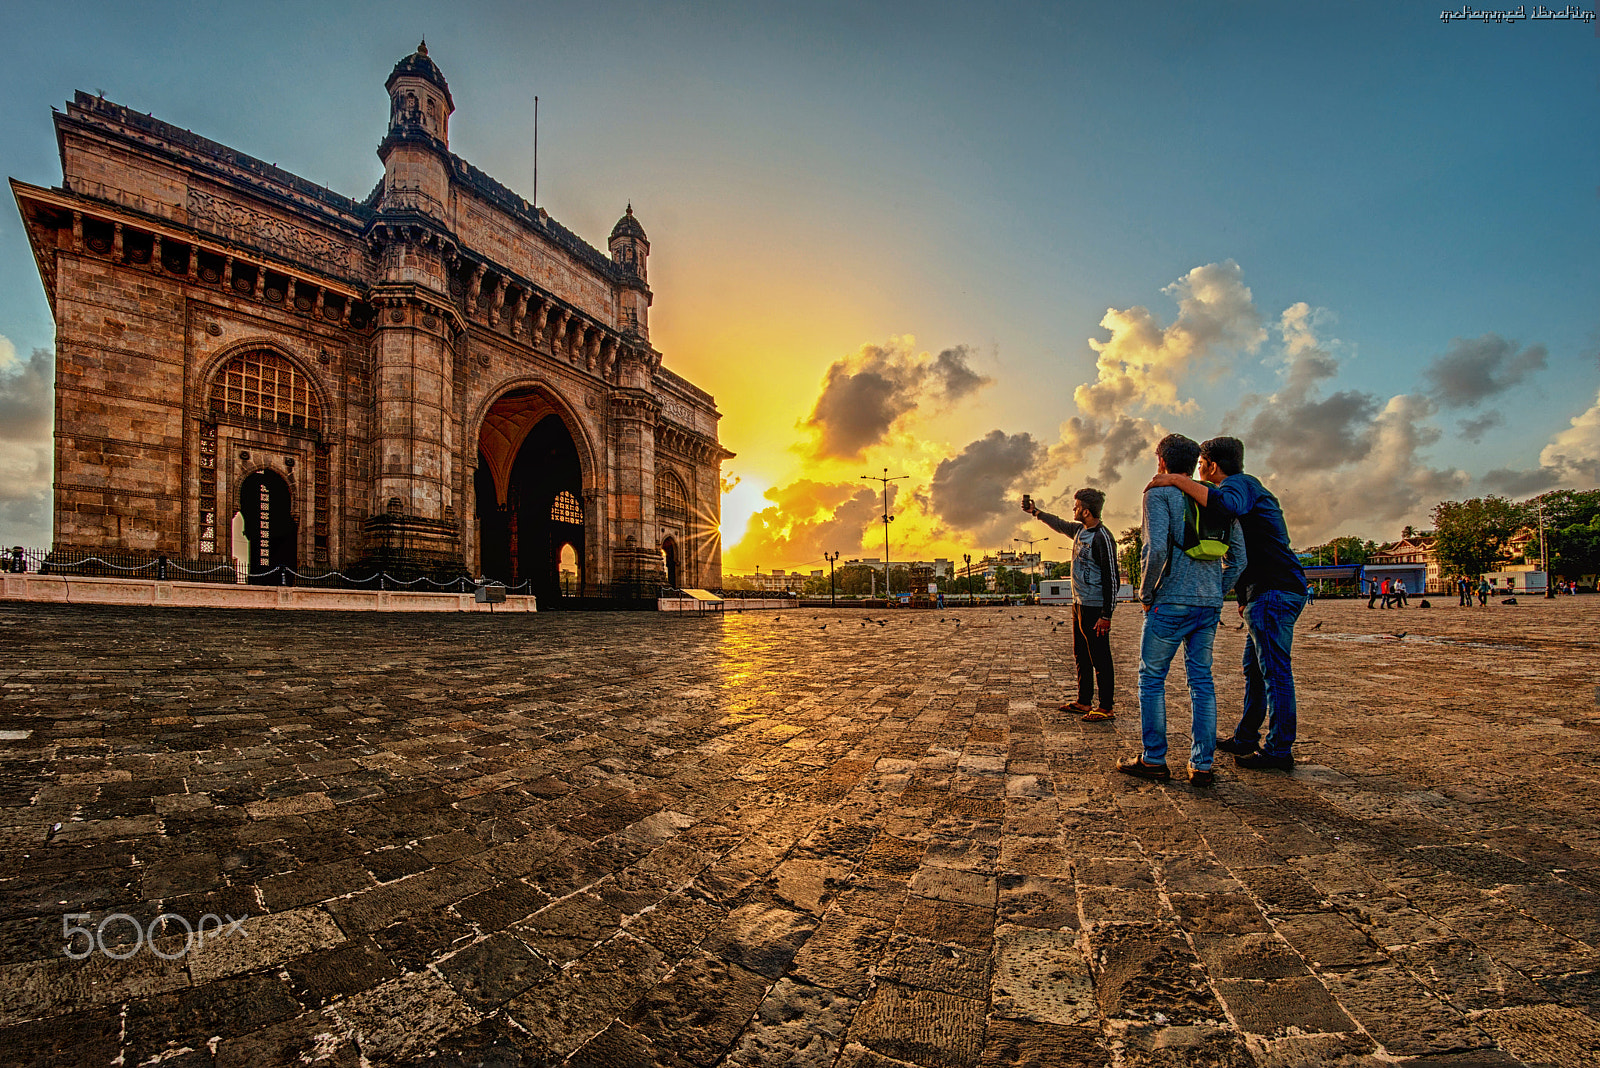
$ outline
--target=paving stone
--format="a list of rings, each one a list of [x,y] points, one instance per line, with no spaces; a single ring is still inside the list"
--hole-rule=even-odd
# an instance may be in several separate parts
[[[1080,918],[1075,886],[1070,879],[1005,873],[996,879],[999,893],[996,914],[998,922],[1055,930],[1075,929],[1079,926]]]
[[[1600,1023],[1587,1014],[1571,1008],[1549,1005],[1497,1009],[1478,1014],[1473,1019],[1476,1024],[1495,1038],[1506,1051],[1530,1064],[1589,1065],[1600,1063]]]
[[[1090,961],[1095,977],[1095,993],[1103,1014],[1109,1018],[1152,1019],[1159,1013],[1166,1022],[1177,1024],[1214,1024],[1222,1020],[1223,1012],[1212,995],[1199,962],[1177,929],[1167,925],[1107,926],[1096,928],[1090,935],[1091,952]]]
[[[1113,1021],[1107,1027],[1107,1041],[1117,1057],[1116,1063],[1127,1068],[1254,1068],[1255,1062],[1238,1032],[1212,1026],[1172,1026],[1162,1023],[1147,1024]]]
[[[1345,968],[1378,963],[1386,959],[1359,927],[1337,914],[1316,914],[1292,914],[1274,918],[1274,925],[1281,936],[1314,967],[1325,969]]]
[[[1089,966],[1082,952],[1076,932],[1055,932],[1007,925],[998,930],[990,1004],[996,1016],[1044,1023],[1077,1026],[1093,1020],[1098,1013]]]
[[[431,1049],[444,1036],[478,1022],[478,1017],[443,979],[430,971],[409,974],[335,1004],[332,1012],[353,1035],[365,1061],[391,1061]]]
[[[1216,979],[1214,986],[1232,1018],[1241,1029],[1251,1034],[1270,1038],[1302,1033],[1339,1033],[1356,1030],[1354,1023],[1329,996],[1326,989],[1313,977],[1306,976],[1270,980]]]
[[[827,914],[793,959],[791,973],[798,979],[833,991],[857,1001],[866,995],[872,982],[872,967],[879,959],[890,934],[890,929],[883,921],[851,915],[835,908]]]
[[[814,916],[760,903],[753,903],[730,912],[721,926],[709,935],[703,946],[706,952],[738,964],[771,980],[783,974],[799,949],[810,936],[818,922]]]
[[[651,944],[668,960],[676,960],[698,945],[724,922],[727,915],[725,911],[701,899],[680,894],[674,894],[664,898],[661,902],[626,921],[628,933]]]
[[[935,991],[909,988],[890,982],[880,982],[855,1015],[848,1037],[877,1053],[925,1065],[965,1068],[978,1064],[983,1048],[985,1002]],[[870,1064],[858,1059],[855,1063]]]
[[[629,1021],[636,1030],[658,1046],[669,1046],[674,1052],[699,1065],[715,1064],[752,1018],[770,986],[770,980],[735,963],[698,952],[685,959],[664,982],[648,993],[631,1012]]]
[[[398,975],[398,970],[370,938],[363,937],[349,942],[302,956],[287,962],[282,968],[289,978],[291,994],[306,1008],[319,1008],[337,998],[350,996],[373,988]]]
[[[1393,1056],[1412,1056],[1478,1050],[1495,1045],[1488,1035],[1460,1013],[1446,1005],[1408,975],[1394,968],[1369,966],[1325,973],[1322,977],[1329,990],[1349,1014]]]
[[[833,1065],[842,1047],[845,1033],[860,1002],[829,990],[784,979],[774,985],[763,1000],[738,1043],[722,1064],[744,1068],[826,1068]]]
[[[1404,966],[1434,992],[1462,1012],[1542,1003],[1551,1000],[1545,991],[1518,972],[1501,964],[1473,943],[1458,938],[1446,938],[1397,947],[1392,952],[1393,959]]]
[[[1213,978],[1278,979],[1307,975],[1309,971],[1301,958],[1284,941],[1272,934],[1251,932],[1233,936],[1214,934],[1194,937],[1195,948]]]
[[[578,1048],[641,1000],[669,970],[657,950],[623,933],[603,944],[545,982],[537,983],[507,1003],[506,1014],[519,1028],[559,1058]]]
[[[970,952],[959,947],[904,935],[895,935],[886,943],[875,969],[878,976],[908,987],[938,991],[980,1001],[988,996],[992,967],[989,955]]]
[[[980,1063],[984,1068],[1051,1068],[1060,1064],[1096,1068],[1111,1065],[1110,1053],[1104,1045],[1099,1027],[1065,1026],[1028,1020],[993,1018],[989,1021]]]

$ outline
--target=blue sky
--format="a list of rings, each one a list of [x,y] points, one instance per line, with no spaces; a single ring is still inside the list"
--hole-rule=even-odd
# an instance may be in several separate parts
[[[1113,525],[1134,521],[1153,434],[1239,432],[1255,469],[1284,496],[1297,543],[1348,533],[1391,539],[1443,497],[1594,483],[1600,468],[1600,146],[1594,21],[1441,22],[1438,5],[1392,4],[420,4],[10,4],[6,22],[22,48],[0,74],[4,173],[43,186],[61,181],[49,111],[79,89],[96,91],[359,198],[377,181],[388,69],[424,35],[456,98],[452,149],[523,194],[532,194],[533,95],[540,95],[540,204],[596,246],[630,199],[652,238],[653,339],[670,366],[717,395],[732,461],[723,536],[733,568],[816,565],[824,549],[880,553],[859,475],[889,466],[910,474],[895,535],[926,555],[1000,547],[1027,530],[1009,503],[1024,489],[1049,502],[1090,480],[1107,487]],[[0,215],[0,366],[0,536],[37,545],[47,539],[48,450],[38,439],[38,350],[53,344],[48,308],[14,209]],[[888,407],[860,407],[865,375],[890,384]],[[936,373],[943,352],[973,376],[959,384]],[[1126,331],[1101,326],[1111,309]]]

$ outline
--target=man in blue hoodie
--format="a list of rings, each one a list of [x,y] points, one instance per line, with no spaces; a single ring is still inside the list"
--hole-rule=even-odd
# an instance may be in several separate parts
[[[1206,559],[1210,546],[1194,545],[1186,519],[1187,499],[1176,487],[1147,488],[1143,501],[1143,540],[1140,597],[1145,613],[1141,639],[1139,681],[1142,740],[1142,755],[1118,761],[1117,770],[1136,777],[1160,781],[1169,780],[1165,691],[1168,670],[1179,647],[1183,648],[1192,715],[1188,779],[1193,786],[1209,786],[1215,781],[1212,766],[1216,744],[1216,701],[1212,670],[1212,649],[1225,594],[1247,565],[1245,541],[1238,520],[1228,521],[1226,557]],[[1193,474],[1201,446],[1183,435],[1170,434],[1155,446],[1159,473]]]
[[[1250,559],[1237,585],[1241,613],[1248,629],[1243,664],[1246,686],[1241,720],[1230,738],[1218,741],[1217,748],[1235,754],[1238,767],[1292,771],[1297,714],[1291,655],[1294,626],[1307,601],[1304,572],[1291,548],[1280,503],[1255,477],[1243,473],[1244,444],[1233,437],[1217,437],[1202,443],[1199,470],[1203,483],[1178,473],[1158,474],[1147,487],[1177,487],[1217,519],[1239,519]],[[1264,741],[1260,735],[1264,720],[1268,726]]]

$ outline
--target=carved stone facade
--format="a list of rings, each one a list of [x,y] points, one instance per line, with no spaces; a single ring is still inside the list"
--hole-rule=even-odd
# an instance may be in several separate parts
[[[714,398],[668,370],[649,340],[648,236],[628,206],[602,253],[448,150],[448,122],[454,106],[445,79],[422,45],[389,76],[390,127],[378,150],[385,176],[365,201],[350,200],[258,160],[103,99],[81,93],[55,118],[65,180],[58,190],[12,182],[57,325],[54,538],[56,549],[130,550],[200,561],[228,557],[242,529],[253,570],[354,571],[375,566],[421,573],[486,574],[553,596],[564,551],[584,593],[720,584],[720,447]]]

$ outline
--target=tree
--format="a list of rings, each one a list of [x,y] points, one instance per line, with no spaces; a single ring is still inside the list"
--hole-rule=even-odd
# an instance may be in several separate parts
[[[897,594],[908,592],[910,588],[909,568],[898,566],[890,567],[890,579],[892,592]]]
[[[1054,563],[1050,565],[1048,573],[1045,577],[1052,579],[1068,578],[1071,574],[1071,562],[1062,562]]]
[[[850,565],[836,569],[836,578],[842,593],[854,596],[865,596],[873,591],[875,570],[865,565]],[[881,587],[881,581],[877,581],[876,586]]]
[[[1506,557],[1505,545],[1510,537],[1527,524],[1528,514],[1525,506],[1498,496],[1492,495],[1463,502],[1445,501],[1435,506],[1432,514],[1436,532],[1435,552],[1443,574],[1476,577],[1492,569]]]
[[[1124,575],[1124,579],[1136,589],[1140,587],[1143,538],[1142,526],[1134,526],[1121,533],[1121,548],[1119,552],[1119,562]]]
[[[1600,572],[1600,514],[1587,523],[1569,525],[1555,532],[1547,531],[1550,572],[1568,579],[1590,581]]]
[[[1377,548],[1376,543],[1368,542],[1364,544],[1357,536],[1342,536],[1322,545],[1313,547],[1305,551],[1320,565],[1364,565]]]

